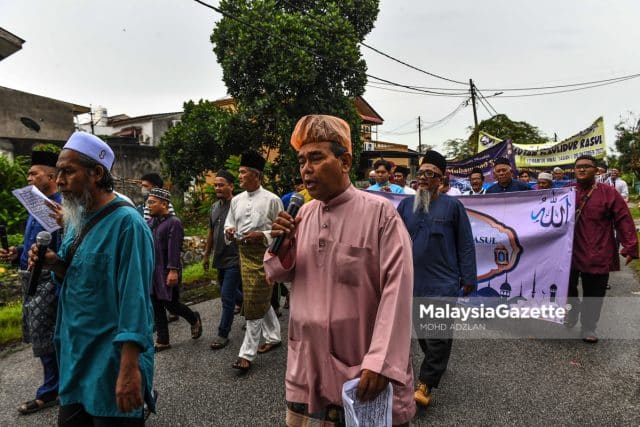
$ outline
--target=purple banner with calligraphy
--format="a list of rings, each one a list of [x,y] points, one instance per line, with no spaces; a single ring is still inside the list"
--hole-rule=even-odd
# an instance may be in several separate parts
[[[460,302],[467,305],[492,304],[505,304],[510,307],[529,308],[548,306],[565,307],[567,303],[568,282],[571,263],[575,210],[575,190],[571,187],[563,188],[487,195],[458,197],[465,207],[469,216],[474,237],[477,268],[478,288],[470,298],[461,298]],[[397,206],[403,198],[412,196],[375,192]],[[555,317],[545,319],[560,323],[563,319]]]
[[[493,172],[494,160],[499,157],[504,157],[510,160],[512,168],[515,172],[515,159],[511,140],[507,140],[497,144],[494,146],[464,160],[451,162],[447,161],[447,172],[449,175],[451,186],[456,187],[461,191],[465,191],[470,189],[469,180],[469,175],[474,168],[480,168],[485,178],[486,187],[495,181]]]

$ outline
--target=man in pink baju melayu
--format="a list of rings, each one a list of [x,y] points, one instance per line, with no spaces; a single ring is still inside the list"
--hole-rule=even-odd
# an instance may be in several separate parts
[[[295,220],[285,212],[281,212],[273,225],[272,237],[285,234],[284,242],[277,255],[266,253],[264,263],[265,271],[272,281],[292,282],[286,381],[287,426],[303,426],[310,422],[309,418],[332,425],[343,420],[341,389],[344,382],[354,378],[360,378],[357,396],[362,401],[374,399],[391,382],[393,389],[393,425],[407,425],[416,411],[413,396],[413,377],[410,354],[413,273],[410,239],[401,219],[387,199],[354,188],[348,178],[352,162],[350,128],[344,120],[330,116],[314,115],[301,118],[292,135],[291,144],[297,150],[301,177],[314,200],[302,206]]]

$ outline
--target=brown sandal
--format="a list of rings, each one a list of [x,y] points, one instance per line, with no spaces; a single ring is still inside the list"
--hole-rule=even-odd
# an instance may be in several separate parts
[[[238,358],[234,364],[232,366],[233,369],[237,369],[245,373],[249,371],[251,367],[251,363],[249,360],[242,358]]]
[[[257,351],[257,353],[262,354],[267,353],[281,346],[282,342],[276,342],[274,343],[266,343],[259,347]]]
[[[154,345],[154,351],[157,353],[166,350],[171,349],[171,344],[167,343],[168,344],[157,343],[157,341]]]

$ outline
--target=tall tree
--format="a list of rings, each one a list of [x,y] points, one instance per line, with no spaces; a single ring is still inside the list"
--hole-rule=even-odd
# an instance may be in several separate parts
[[[621,118],[615,127],[616,133],[615,147],[620,154],[617,158],[618,165],[623,172],[632,173],[640,180],[640,117],[630,112],[626,118]]]
[[[167,173],[174,185],[184,192],[187,188],[194,176],[197,181],[202,179],[207,171],[216,170],[224,166],[225,162],[230,155],[237,154],[247,147],[246,137],[256,133],[250,122],[230,111],[218,107],[210,101],[200,100],[197,104],[192,101],[184,102],[184,112],[180,122],[172,128],[163,136],[159,146],[161,157]]]
[[[220,9],[228,15],[222,18],[211,35],[214,51],[223,69],[223,78],[229,93],[236,101],[238,111],[243,119],[251,122],[257,129],[257,136],[252,141],[255,147],[277,148],[279,155],[271,171],[283,179],[278,192],[288,189],[291,178],[298,174],[295,154],[289,145],[289,138],[297,120],[305,114],[332,114],[343,118],[351,124],[355,162],[361,150],[360,121],[353,102],[355,97],[364,93],[366,66],[358,45],[372,29],[378,13],[379,0],[346,0],[338,2],[327,0],[221,0]]]
[[[501,139],[511,139],[513,143],[524,144],[540,144],[548,142],[548,138],[545,137],[538,128],[524,121],[513,121],[503,114],[499,114],[481,122],[476,129],[470,128],[471,134],[467,140],[469,152],[473,153],[477,152],[478,131],[483,131]]]

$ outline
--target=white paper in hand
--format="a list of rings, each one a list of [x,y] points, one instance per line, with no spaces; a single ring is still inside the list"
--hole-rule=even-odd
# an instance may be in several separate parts
[[[23,188],[17,189],[12,191],[13,194],[27,210],[45,230],[51,233],[61,228],[51,216],[52,211],[47,206],[45,202],[49,200],[37,187],[30,185]]]
[[[359,383],[359,378],[345,382],[342,389],[342,397],[345,416],[345,421],[346,427],[392,427],[392,411],[393,389],[391,383],[372,401],[364,402],[359,401],[356,397],[357,388]]]

